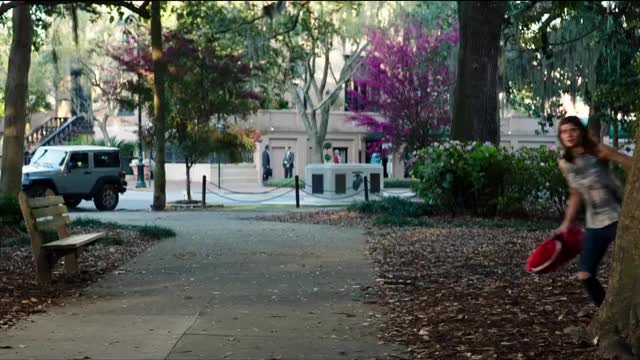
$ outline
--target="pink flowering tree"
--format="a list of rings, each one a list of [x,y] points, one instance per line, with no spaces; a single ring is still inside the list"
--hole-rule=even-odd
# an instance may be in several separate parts
[[[358,125],[366,127],[370,133],[382,135],[369,144],[369,152],[385,153],[392,149],[398,150],[404,146],[405,153],[425,147],[443,136],[443,132],[450,125],[450,100],[453,78],[446,62],[450,52],[459,40],[458,27],[454,26],[451,30],[430,32],[413,22],[409,22],[404,25],[397,25],[389,31],[371,30],[368,35],[370,46],[367,52],[364,65],[354,77],[354,87],[361,91],[351,89],[347,91],[349,106],[355,113],[352,118]],[[391,149],[384,147],[383,144],[392,144]]]

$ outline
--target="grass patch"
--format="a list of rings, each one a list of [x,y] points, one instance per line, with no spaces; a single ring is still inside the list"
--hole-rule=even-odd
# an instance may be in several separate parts
[[[295,181],[294,177],[289,179],[274,179],[268,180],[262,184],[266,187],[283,187],[294,188],[295,186]],[[299,178],[299,184],[300,188],[304,188],[305,184],[303,180]]]
[[[176,232],[171,229],[155,225],[137,225],[121,224],[114,222],[104,222],[99,220],[86,218],[78,218],[72,222],[72,226],[80,228],[91,229],[120,229],[134,231],[140,235],[151,239],[158,240],[164,238],[176,236]]]
[[[367,202],[363,201],[355,202],[348,206],[348,211],[357,212],[364,214],[373,215],[373,223],[382,226],[396,226],[463,228],[477,228],[481,227],[494,228],[506,228],[519,229],[527,231],[548,230],[557,227],[559,222],[553,219],[536,219],[532,220],[520,218],[473,218],[463,217],[459,218],[433,217],[436,213],[430,205],[421,202],[417,202],[397,197],[390,197],[380,200],[375,200]]]
[[[358,201],[353,203],[347,207],[348,210],[354,212],[359,212],[365,214],[386,214],[390,216],[415,218],[433,214],[432,213],[431,209],[427,204],[397,197],[388,197],[381,200],[365,201]]]
[[[98,244],[99,243],[106,246],[121,246],[125,244],[125,242],[121,237],[117,236],[115,236],[107,235],[98,241]]]
[[[26,247],[31,246],[31,241],[28,235],[21,235],[16,238],[12,238],[4,240],[0,242],[0,246],[3,247]]]
[[[388,179],[384,179],[384,188],[386,189],[397,188],[402,188],[409,189],[414,187],[420,182],[416,179],[408,178],[401,179],[397,178],[386,178]]]
[[[154,225],[144,225],[140,226],[134,225],[128,225],[128,227],[132,227],[130,229],[137,232],[141,235],[151,239],[158,240],[169,237],[175,237],[176,233],[171,229]]]

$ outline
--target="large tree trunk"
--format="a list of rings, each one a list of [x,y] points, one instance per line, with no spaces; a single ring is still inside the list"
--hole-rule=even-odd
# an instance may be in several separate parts
[[[166,188],[165,165],[165,87],[165,65],[163,57],[162,31],[161,18],[161,1],[153,1],[151,5],[151,29],[152,57],[154,77],[153,85],[154,95],[154,139],[156,148],[155,155],[154,188],[153,204],[152,205],[153,210],[163,210],[166,205]]]
[[[592,329],[600,338],[600,348],[607,354],[629,352],[631,347],[637,355],[640,350],[640,271],[640,240],[640,229],[638,225],[640,221],[640,152],[635,151],[633,159],[633,169],[627,177],[623,210],[618,226],[618,233],[614,246],[612,257],[612,266],[610,271],[607,296],[592,324]],[[636,143],[640,140],[640,133],[637,134]]]
[[[22,5],[13,9],[12,23],[13,31],[5,90],[5,121],[4,138],[2,151],[3,157],[0,187],[0,191],[17,195],[21,188],[26,119],[28,94],[28,78],[30,65],[33,34],[32,22],[29,5]]]
[[[601,143],[603,139],[601,134],[602,128],[602,123],[600,118],[601,116],[599,109],[593,104],[589,109],[589,117],[587,126],[592,135],[597,141]]]
[[[500,137],[497,84],[498,80],[498,61],[500,54],[500,44],[501,32],[506,10],[506,2],[500,1],[459,1],[458,6],[460,34],[460,41],[456,87],[454,97],[452,136],[455,140],[490,142],[499,145]]]

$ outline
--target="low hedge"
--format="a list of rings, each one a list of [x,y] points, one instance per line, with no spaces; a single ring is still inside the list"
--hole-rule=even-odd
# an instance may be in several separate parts
[[[384,179],[384,188],[386,189],[397,188],[404,188],[408,189],[410,188],[414,188],[420,182],[416,179],[410,178],[398,179],[400,178],[386,178],[388,179]]]
[[[295,180],[294,178],[291,178],[287,179],[270,179],[263,183],[264,186],[269,187],[285,187],[294,188],[295,186]],[[300,188],[304,188],[305,184],[303,180],[299,178],[299,184]]]
[[[410,164],[410,171],[419,181],[417,188],[418,195],[433,206],[453,214],[471,214],[479,216],[501,216],[505,217],[540,216],[559,216],[563,214],[568,194],[568,186],[557,165],[558,151],[546,147],[513,149],[508,147],[476,143],[462,143],[455,140],[442,143],[437,143],[416,153]]]

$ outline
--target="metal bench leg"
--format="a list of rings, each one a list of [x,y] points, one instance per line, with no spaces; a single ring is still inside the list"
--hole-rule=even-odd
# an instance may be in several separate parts
[[[78,251],[77,249],[65,255],[64,264],[64,269],[66,274],[74,274],[78,273],[79,268],[78,263]]]

